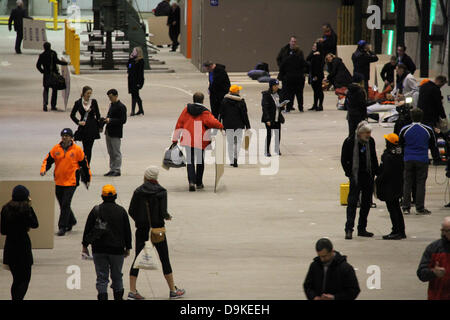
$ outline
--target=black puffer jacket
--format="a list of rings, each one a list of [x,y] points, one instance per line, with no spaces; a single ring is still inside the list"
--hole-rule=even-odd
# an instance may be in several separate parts
[[[447,119],[442,100],[443,99],[441,91],[439,87],[432,81],[429,81],[421,86],[420,87],[419,92],[418,107],[423,110],[423,119],[422,123],[436,128],[440,118]]]
[[[247,107],[244,99],[237,95],[227,94],[222,102],[218,120],[221,121],[225,129],[250,129],[250,123],[249,121]]]
[[[346,97],[346,104],[348,112],[348,118],[354,119],[358,119],[361,121],[367,118],[367,108],[368,104],[365,92],[363,88],[356,84],[351,83],[347,86],[348,90]]]
[[[167,190],[164,188],[155,181],[147,181],[136,189],[131,200],[129,210],[129,214],[135,222],[136,229],[149,229],[149,222],[148,213],[150,209],[151,228],[160,228],[165,226],[164,220],[171,218],[167,210]]]
[[[375,182],[376,184],[376,191],[378,199],[384,201],[390,201],[398,199],[402,197],[403,191],[403,156],[401,147],[392,146],[392,147],[385,149],[385,150],[381,157],[381,162],[378,176]]]
[[[285,59],[280,68],[280,72],[279,73],[278,78],[289,83],[294,84],[300,83],[304,82],[304,74],[307,70],[307,64],[304,58],[303,51],[298,54],[292,54]]]
[[[264,123],[269,122],[274,123],[276,118],[276,113],[279,112],[278,117],[279,123],[283,123],[286,121],[285,120],[281,112],[284,107],[280,108],[277,112],[277,108],[275,102],[272,97],[271,92],[268,90],[262,92],[262,115],[261,122]],[[282,102],[282,95],[279,89],[278,92],[280,98],[280,102]]]
[[[97,217],[99,216],[102,220],[107,222],[107,232],[100,238],[96,240],[91,244],[93,253],[118,254],[124,254],[124,251],[132,248],[131,243],[131,230],[127,213],[125,209],[119,205],[118,206],[112,198],[110,199],[105,199],[103,203],[99,205],[99,212],[97,213],[94,207],[89,214],[86,223],[84,231],[82,244],[86,247],[90,244],[87,239],[90,232],[94,229]]]
[[[324,283],[324,267],[319,257],[316,257],[311,264],[307,275],[303,285],[305,294],[309,300],[313,300],[314,298],[323,294],[331,294],[335,296],[335,300],[355,300],[360,292],[360,288],[356,276],[354,269],[346,260],[346,256],[342,256],[339,252],[335,252],[335,256],[329,267],[326,275],[325,284]]]
[[[355,140],[354,136],[346,138],[343,144],[341,154],[341,164],[346,176],[350,178],[352,176],[353,162],[353,152]],[[372,178],[378,174],[379,167],[376,152],[375,140],[370,136],[369,143],[370,152],[371,160],[371,168]],[[360,158],[359,173],[367,172],[367,168],[364,164],[364,159],[360,154]],[[361,149],[362,145],[360,144],[359,148]]]

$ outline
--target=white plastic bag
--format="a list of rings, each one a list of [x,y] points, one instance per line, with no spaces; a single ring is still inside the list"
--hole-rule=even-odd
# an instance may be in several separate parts
[[[153,245],[150,241],[146,241],[144,247],[139,254],[134,264],[134,268],[138,269],[153,270],[157,270],[158,268],[158,258]]]

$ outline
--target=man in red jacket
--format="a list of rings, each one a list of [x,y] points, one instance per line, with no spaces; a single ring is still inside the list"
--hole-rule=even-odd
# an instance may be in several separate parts
[[[188,104],[181,114],[177,122],[172,141],[176,145],[181,136],[180,144],[186,148],[187,162],[187,169],[189,185],[189,191],[197,191],[195,190],[205,188],[202,181],[204,169],[204,150],[211,143],[210,132],[210,128],[223,129],[223,126],[203,104],[204,96],[202,93],[198,92],[193,95],[193,104]]]
[[[422,282],[429,282],[428,293],[428,300],[450,300],[450,216],[444,219],[441,228],[441,239],[435,241],[428,246],[425,251],[420,262],[417,272],[417,275]]]

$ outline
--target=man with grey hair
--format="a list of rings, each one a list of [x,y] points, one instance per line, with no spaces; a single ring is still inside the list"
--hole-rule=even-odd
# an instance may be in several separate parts
[[[355,134],[347,138],[343,143],[341,157],[341,163],[344,170],[345,174],[350,180],[350,188],[348,197],[347,214],[347,221],[345,227],[345,239],[352,239],[352,235],[359,196],[361,195],[360,209],[358,225],[358,236],[367,237],[372,237],[373,233],[367,231],[367,218],[371,207],[374,181],[375,176],[378,171],[378,162],[375,145],[375,141],[371,136],[372,129],[366,121],[361,121],[357,126]]]
[[[23,1],[22,0],[18,0],[16,1],[17,7],[13,9],[12,9],[8,22],[8,28],[10,32],[12,29],[11,24],[12,26],[12,22],[14,22],[14,30],[16,31],[16,35],[15,50],[17,54],[21,54],[21,45],[23,38],[23,19],[25,18],[29,19],[33,19],[32,17],[28,16],[28,14],[27,9],[24,9]]]
[[[450,300],[450,215],[444,219],[441,228],[441,239],[435,241],[428,245],[423,255],[418,268],[417,273],[418,278],[423,282],[429,282],[428,293],[428,300]]]

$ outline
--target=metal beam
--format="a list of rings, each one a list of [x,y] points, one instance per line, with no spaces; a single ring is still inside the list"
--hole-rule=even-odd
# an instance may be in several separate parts
[[[446,7],[444,3],[444,0],[440,0],[439,3],[440,1],[440,6],[444,21],[444,23],[447,27],[448,25],[448,20],[449,16],[447,12]]]
[[[362,20],[363,16],[362,11],[362,1],[355,1],[354,6],[355,13],[354,20],[354,27],[355,25],[354,32],[354,36],[355,42],[361,40],[362,34]]]
[[[397,20],[397,42],[396,40],[397,47],[400,45],[404,45],[405,39],[405,21],[406,1],[404,0],[397,0],[395,8]]]
[[[415,4],[417,12],[418,17],[422,16],[421,15],[421,11],[420,7],[419,0],[415,0]]]
[[[420,33],[420,77],[428,77],[429,73],[429,48],[430,38],[429,36],[430,22],[431,0],[422,0],[421,16]]]
[[[375,53],[377,54],[381,54],[382,52],[382,28],[378,29],[375,29],[374,32],[375,44],[374,42],[375,48]],[[383,8],[383,0],[375,0],[375,3],[373,3],[379,7],[379,8]]]

